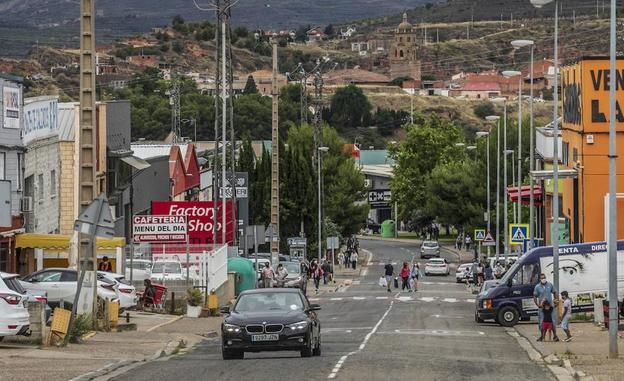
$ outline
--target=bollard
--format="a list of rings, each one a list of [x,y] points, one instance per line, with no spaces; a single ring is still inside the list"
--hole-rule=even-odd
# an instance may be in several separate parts
[[[175,292],[172,292],[171,295],[171,302],[170,313],[173,314],[175,313]]]
[[[130,313],[128,312],[126,312],[126,323],[130,323]]]

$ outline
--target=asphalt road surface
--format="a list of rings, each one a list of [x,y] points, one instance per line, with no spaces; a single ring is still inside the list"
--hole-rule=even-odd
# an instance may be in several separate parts
[[[474,322],[474,296],[465,290],[465,286],[455,283],[454,270],[458,259],[453,253],[443,250],[442,257],[453,263],[451,277],[424,277],[416,293],[399,292],[395,288],[389,293],[377,284],[386,262],[394,262],[397,269],[403,261],[411,261],[418,251],[416,244],[361,240],[360,245],[374,254],[367,273],[342,292],[309,296],[312,302],[321,304],[320,318],[322,325],[322,357],[300,358],[299,352],[246,353],[244,360],[223,361],[221,357],[220,342],[216,340],[206,341],[188,353],[167,360],[148,363],[116,378],[117,381],[200,380],[228,381],[241,379],[260,380],[361,380],[553,380],[550,372],[545,368],[530,361],[526,353],[503,328],[492,324],[478,324]],[[423,266],[425,260],[419,260]]]

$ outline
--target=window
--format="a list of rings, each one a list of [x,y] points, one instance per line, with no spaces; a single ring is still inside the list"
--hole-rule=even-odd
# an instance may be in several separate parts
[[[404,56],[404,54],[403,49],[402,51],[401,49],[399,54],[402,59]]]
[[[0,180],[6,180],[6,153],[4,152],[0,152]]]
[[[77,273],[74,271],[64,271],[61,276],[61,279],[59,279],[63,282],[77,282]]]
[[[51,197],[55,197],[57,193],[57,189],[56,172],[55,170],[51,170],[50,175],[50,193]]]
[[[64,272],[58,271],[45,271],[37,274],[34,274],[29,280],[27,277],[26,281],[31,282],[59,282],[63,273]]]
[[[572,159],[574,164],[576,165],[576,163],[578,160],[578,150],[577,148],[573,148],[573,157]]]
[[[403,38],[401,37],[399,37],[399,42],[402,42],[403,40]]]
[[[18,165],[17,170],[18,168],[18,190],[22,191],[23,187],[23,183],[24,177],[23,179],[24,171],[24,162],[23,157],[24,159],[23,153],[18,153],[17,155]]]
[[[535,263],[536,264],[526,264],[520,267],[512,279],[512,285],[519,285],[523,284],[530,285],[534,285],[538,283],[540,271],[539,264]]]
[[[567,166],[569,163],[569,143],[567,142],[563,142],[562,145],[562,164]]]
[[[44,194],[44,179],[43,174],[39,174],[37,179],[37,199],[39,202],[43,202]]]

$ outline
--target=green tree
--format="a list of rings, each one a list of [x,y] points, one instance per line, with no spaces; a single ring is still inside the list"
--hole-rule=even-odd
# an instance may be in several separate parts
[[[349,85],[338,89],[332,97],[330,110],[331,120],[331,125],[341,131],[358,127],[363,125],[366,114],[370,114],[372,106],[361,89],[354,85]]]
[[[492,103],[488,101],[484,101],[474,106],[473,111],[476,116],[482,119],[483,119],[487,116],[492,115],[494,115],[495,111],[494,107]]]
[[[249,75],[243,91],[244,94],[257,94],[258,90],[254,79],[252,75]]]

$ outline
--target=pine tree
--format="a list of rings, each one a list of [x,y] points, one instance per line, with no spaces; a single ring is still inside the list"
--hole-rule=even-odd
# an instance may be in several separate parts
[[[243,93],[247,95],[250,94],[257,94],[258,90],[254,79],[252,75],[249,75],[247,79],[247,80]]]

